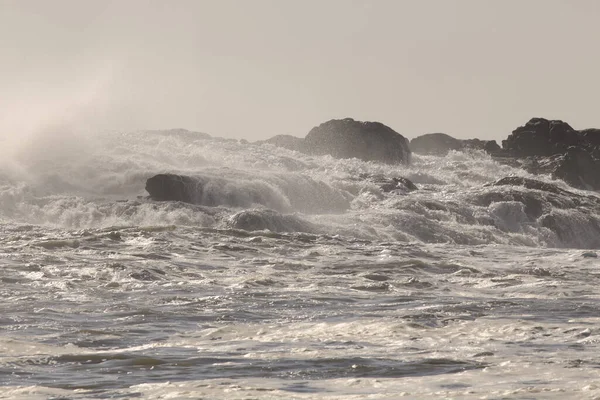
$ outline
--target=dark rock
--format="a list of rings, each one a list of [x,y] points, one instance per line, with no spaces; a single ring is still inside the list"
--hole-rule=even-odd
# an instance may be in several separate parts
[[[410,141],[410,147],[413,152],[420,154],[433,155],[437,155],[441,156],[445,155],[450,151],[461,151],[467,149],[483,150],[491,154],[499,153],[502,150],[495,140],[468,139],[464,140],[457,139],[449,135],[442,133],[433,133],[419,136]]]
[[[569,124],[559,120],[549,120],[542,118],[533,118],[524,125],[516,129],[507,139],[502,142],[504,148],[510,155],[518,157],[537,156],[551,156],[557,154],[564,154],[569,146],[581,146],[585,141],[581,136],[578,131],[574,130]]]
[[[501,146],[494,140],[486,141],[484,145],[484,150],[490,154],[500,153],[502,150]]]
[[[153,200],[162,201],[180,201],[188,203],[197,204],[202,196],[202,184],[196,179],[186,176],[171,174],[159,174],[152,177],[147,180],[145,188]]]
[[[462,141],[444,133],[430,133],[415,138],[410,141],[410,147],[412,151],[419,154],[434,155],[446,155],[449,151],[454,150],[458,151],[463,149],[463,145]]]
[[[503,143],[503,150],[505,154],[515,159],[517,164],[532,174],[551,174],[553,178],[562,180],[575,188],[591,190],[600,190],[600,129],[587,129],[579,132],[563,121],[538,118],[533,118],[523,126],[516,129]],[[497,160],[502,163],[509,158]]]
[[[300,138],[290,135],[277,135],[273,137],[266,140],[255,142],[258,144],[266,143],[291,150],[303,152],[304,150],[304,139]]]
[[[591,154],[583,148],[572,146],[567,151],[565,155],[558,162],[552,174],[554,178],[561,179],[573,187],[584,189],[600,190],[600,161],[593,158]]]
[[[466,139],[462,141],[463,148],[468,148],[478,150],[482,150],[490,154],[494,154],[498,153],[502,151],[502,149],[495,140]]]
[[[305,148],[308,153],[318,155],[328,154],[336,158],[356,158],[366,161],[373,161],[391,164],[409,163],[411,153],[407,139],[384,124],[377,122],[364,122],[356,121],[350,118],[339,120],[331,120],[312,129],[305,138]]]
[[[402,177],[397,178],[393,177],[394,178],[377,181],[375,182],[381,185],[380,186],[383,192],[391,192],[395,190],[408,191],[408,192],[418,190],[417,186],[413,182],[406,178]]]
[[[541,225],[555,233],[562,243],[569,247],[596,249],[600,248],[600,220],[594,216],[590,215],[585,217],[553,212],[545,215],[538,221]]]
[[[589,147],[596,148],[600,148],[600,129],[584,129],[586,130],[581,130],[580,133],[581,137],[589,144]]]
[[[336,189],[323,182],[314,180],[307,176],[297,175],[296,179],[279,179],[276,174],[271,177],[271,183],[261,179],[255,179],[249,174],[233,171],[231,176],[216,176],[210,173],[204,175],[190,176],[171,174],[160,174],[147,179],[146,188],[152,200],[163,201],[176,201],[210,207],[238,207],[245,208],[254,207],[258,205],[284,212],[294,210],[310,213],[343,212],[350,206],[350,198],[347,193]]]

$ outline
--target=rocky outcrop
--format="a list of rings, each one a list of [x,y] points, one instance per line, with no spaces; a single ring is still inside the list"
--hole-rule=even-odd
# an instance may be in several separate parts
[[[600,129],[589,129],[578,131],[572,128],[568,123],[558,120],[549,120],[541,118],[533,118],[524,125],[514,130],[512,134],[503,142],[503,155],[510,157],[498,161],[519,165],[532,174],[550,174],[553,178],[563,180],[574,188],[593,190],[600,190]]]
[[[410,147],[412,152],[419,154],[443,156],[450,151],[462,151],[466,149],[470,149],[483,150],[493,155],[502,150],[495,140],[491,140],[469,139],[465,140],[457,139],[449,135],[442,133],[432,133],[419,136],[410,141]]]
[[[558,154],[564,154],[570,146],[583,146],[585,141],[579,132],[575,130],[568,124],[559,120],[549,120],[542,118],[533,118],[524,125],[516,129],[502,142],[503,148],[510,155],[516,157],[539,156],[550,156]]]
[[[379,122],[364,122],[356,121],[350,118],[339,120],[330,120],[312,129],[305,138],[304,144],[306,153],[317,155],[330,155],[336,158],[356,158],[366,161],[372,161],[390,164],[409,164],[411,153],[407,139],[389,127]]]

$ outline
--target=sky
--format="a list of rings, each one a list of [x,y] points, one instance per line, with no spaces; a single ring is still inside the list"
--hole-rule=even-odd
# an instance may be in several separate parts
[[[86,130],[125,130],[185,128],[223,137],[253,140],[264,139],[281,133],[304,137],[312,127],[330,119],[350,117],[359,120],[380,121],[409,138],[432,132],[443,132],[459,138],[502,139],[533,116],[565,120],[577,129],[600,127],[598,100],[600,93],[600,23],[600,0],[168,0],[101,0],[0,0],[0,132],[14,136],[47,124],[70,124]]]

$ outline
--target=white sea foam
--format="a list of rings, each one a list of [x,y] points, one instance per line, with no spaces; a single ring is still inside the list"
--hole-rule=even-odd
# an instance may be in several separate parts
[[[600,332],[598,321],[598,222],[592,214],[595,194],[575,190],[545,177],[535,177],[575,193],[550,204],[542,191],[515,186],[485,186],[506,175],[532,177],[479,152],[451,153],[445,157],[414,156],[412,166],[395,166],[306,155],[268,145],[243,144],[184,130],[106,134],[90,137],[75,150],[39,149],[3,165],[0,175],[0,277],[2,284],[0,383],[3,398],[24,398],[116,396],[151,398],[434,398],[594,398],[600,395],[597,354]],[[161,172],[198,177],[207,192],[198,205],[146,200],[145,180]],[[376,177],[413,179],[419,190],[384,191]],[[560,207],[577,197],[580,207]],[[530,195],[531,205],[518,200]]]

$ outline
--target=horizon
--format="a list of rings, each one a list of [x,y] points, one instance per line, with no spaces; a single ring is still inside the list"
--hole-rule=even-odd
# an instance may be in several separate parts
[[[600,14],[600,2],[556,0],[503,1],[453,0],[309,1],[298,3],[265,0],[179,1],[175,3],[134,0],[126,2],[5,0],[0,3],[0,34],[4,51],[0,58],[4,71],[0,78],[2,88],[0,135],[4,137],[44,130],[49,126],[64,125],[88,131],[166,129],[178,127],[226,138],[261,140],[277,135],[305,136],[313,127],[331,119],[350,118],[384,123],[407,138],[439,132],[461,139],[475,138],[500,141],[533,117],[563,120],[578,130],[600,127],[595,108],[600,58],[593,51],[600,29],[595,22]]]

